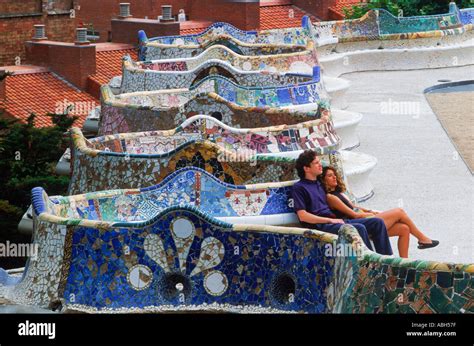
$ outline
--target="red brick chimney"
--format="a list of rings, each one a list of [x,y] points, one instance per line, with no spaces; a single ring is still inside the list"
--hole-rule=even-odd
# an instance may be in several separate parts
[[[87,85],[88,76],[96,73],[96,47],[86,40],[86,33],[84,29],[78,28],[76,41],[71,43],[66,42],[50,41],[46,39],[40,39],[36,38],[26,42],[26,51],[27,61],[31,64],[46,67],[66,79],[66,80],[80,89],[85,90]]]

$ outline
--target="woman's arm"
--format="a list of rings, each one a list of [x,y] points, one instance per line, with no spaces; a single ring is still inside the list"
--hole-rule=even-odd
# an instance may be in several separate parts
[[[328,204],[331,209],[336,210],[353,219],[358,218],[363,218],[368,217],[373,215],[372,213],[362,212],[357,212],[348,207],[345,203],[341,201],[338,197],[331,194],[327,194],[327,200]]]
[[[343,194],[346,199],[350,205],[351,205],[353,209],[357,209],[361,211],[366,213],[377,214],[378,212],[368,209],[358,206],[352,203],[348,197],[347,199],[347,196]]]
[[[328,204],[331,209],[336,210],[351,218],[356,218],[360,217],[358,213],[353,210],[343,203],[338,197],[331,194],[327,194],[327,200]]]

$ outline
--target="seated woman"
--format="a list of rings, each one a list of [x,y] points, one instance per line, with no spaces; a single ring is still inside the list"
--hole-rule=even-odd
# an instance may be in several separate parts
[[[321,180],[326,191],[328,204],[338,218],[356,218],[371,217],[375,216],[382,219],[386,226],[389,237],[398,236],[398,248],[400,257],[407,258],[408,256],[410,233],[418,239],[418,249],[425,249],[437,246],[439,241],[431,239],[422,233],[408,216],[404,210],[400,208],[392,209],[382,212],[378,212],[353,205],[347,197],[342,193],[346,190],[345,185],[335,168],[330,166],[324,168],[321,176]]]

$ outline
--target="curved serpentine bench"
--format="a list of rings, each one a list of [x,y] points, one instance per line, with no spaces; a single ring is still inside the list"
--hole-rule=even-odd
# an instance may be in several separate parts
[[[214,115],[225,124],[235,127],[260,127],[284,124],[292,124],[307,121],[312,116],[317,116],[318,102],[322,104],[322,108],[329,109],[328,105],[324,102],[328,97],[321,83],[314,81],[293,85],[273,87],[242,87],[221,76],[210,76],[188,89],[165,90],[114,95],[108,86],[102,86],[101,107],[101,115],[99,127],[99,135],[126,132],[131,132],[161,129],[170,129],[177,126],[190,115],[220,113]],[[278,109],[282,107],[290,107],[305,104],[314,111],[309,114]]]
[[[161,150],[172,150],[190,140],[208,140],[228,150],[253,152],[257,154],[270,153],[274,154],[297,150],[315,149],[320,153],[326,153],[339,148],[340,138],[335,132],[328,115],[324,115],[319,119],[297,124],[245,129],[239,128],[233,128],[208,115],[196,115],[186,120],[177,128],[170,130],[135,133],[129,136],[125,134],[119,135],[111,135],[86,141],[80,129],[72,128],[72,135],[93,146],[97,149],[103,149],[103,145],[111,149],[115,148],[104,144],[115,140],[120,137],[123,141],[130,137],[130,141],[136,141],[136,138],[143,136],[148,139],[139,139],[145,143],[159,143]],[[68,150],[59,161],[56,172],[62,175],[69,175],[70,171],[69,163],[70,159],[70,151]],[[134,150],[133,145],[130,150]]]
[[[263,204],[258,198],[267,198],[266,207],[271,199],[278,205],[285,199],[284,186],[233,187],[212,181],[195,184],[203,179],[180,179],[180,175],[192,172],[182,171],[167,179],[167,184],[145,189],[105,191],[76,196],[49,198],[42,188],[34,188],[32,195],[35,223],[33,242],[41,250],[35,260],[29,260],[21,277],[14,277],[0,268],[0,297],[17,304],[32,305],[52,309],[61,305],[61,311],[110,312],[216,311],[225,312],[388,313],[473,313],[472,298],[474,265],[431,262],[381,256],[368,250],[352,226],[344,224],[339,231],[339,236],[302,228],[247,224],[233,224],[216,219],[212,214],[232,210],[238,214],[255,213],[255,208],[234,208],[239,195],[252,206]],[[223,192],[226,205],[222,208],[212,207],[209,199]],[[203,172],[193,171],[208,179],[212,179]],[[208,212],[204,213],[195,207],[196,203]],[[165,206],[180,200],[184,203]]]
[[[121,87],[121,93],[128,93],[132,92],[169,89],[188,88],[199,82],[202,79],[209,75],[216,74],[225,76],[239,85],[244,86],[273,86],[303,83],[313,80],[319,80],[319,67],[313,67],[310,74],[298,72],[276,72],[244,70],[235,67],[228,62],[217,59],[210,59],[192,69],[188,70],[183,68],[180,70],[157,70],[163,64],[134,63],[130,57],[126,55],[123,60]]]
[[[311,74],[313,66],[318,64],[318,60],[314,43],[311,39],[306,46],[306,50],[299,52],[271,55],[241,55],[236,53],[224,45],[215,45],[210,47],[198,55],[190,58],[182,58],[164,59],[136,62],[137,65],[143,65],[153,70],[172,71],[191,70],[196,68],[211,59],[216,59],[229,62],[232,66],[237,67],[245,71],[255,71],[262,70],[272,72],[298,72]]]
[[[306,50],[306,42],[303,44],[278,44],[260,43],[252,44],[246,43],[225,34],[213,37],[209,40],[205,42],[197,44],[181,45],[175,45],[163,44],[155,42],[150,42],[143,38],[142,32],[139,33],[140,55],[140,60],[145,61],[157,59],[186,58],[198,55],[210,47],[217,44],[226,46],[238,54],[247,55],[268,55],[281,54],[302,51]]]
[[[109,86],[103,86],[101,98],[101,113],[98,133],[102,135],[115,133],[144,131],[152,129],[170,129],[178,125],[188,117],[195,114],[209,114],[213,115],[226,124],[235,127],[261,127],[284,124],[293,124],[310,120],[319,117],[318,108],[328,109],[328,102],[329,98],[323,85],[314,81],[299,84],[276,87],[249,88],[240,86],[221,76],[210,76],[189,89],[166,90],[149,92],[142,92],[114,95]],[[333,92],[341,92],[334,87]],[[339,119],[335,119],[336,126]]]
[[[387,71],[429,69],[457,66],[465,66],[474,64],[472,57],[474,54],[474,39],[472,38],[462,43],[450,46],[432,47],[419,47],[404,49],[386,49],[360,50],[343,53],[337,53],[328,55],[319,59],[323,67],[325,76],[329,76],[338,77],[347,73],[369,71]]]
[[[385,48],[398,48],[409,47],[414,38],[413,44],[419,47],[426,45],[431,46],[440,44],[440,37],[453,37],[455,42],[461,42],[469,36],[463,35],[472,29],[469,9],[463,13],[457,7],[453,1],[450,5],[449,13],[436,15],[408,17],[395,17],[384,9],[371,10],[359,19],[322,22],[318,22],[311,25],[307,16],[303,20],[303,26],[308,26],[310,34],[318,46],[322,48],[317,51],[323,56],[334,50],[340,52],[359,49],[375,49],[381,46]]]
[[[226,45],[237,53],[261,55],[271,54],[276,51],[283,53],[292,47],[298,47],[305,46],[310,40],[309,31],[311,26],[307,25],[300,28],[292,28],[272,30],[244,32],[227,23],[214,23],[202,33],[198,34],[171,36],[165,36],[148,39],[146,34],[143,30],[139,31],[138,37],[140,49],[139,59],[143,61],[148,60],[166,58],[190,57],[198,54],[209,46],[225,42]]]
[[[203,43],[221,35],[227,35],[245,43],[254,44],[258,43],[283,44],[299,44],[304,45],[308,39],[308,27],[296,28],[275,29],[258,31],[243,31],[228,23],[222,22],[215,22],[200,33],[186,35],[160,36],[148,39],[144,35],[142,40],[170,45],[194,45]]]
[[[332,150],[337,144],[337,138],[333,136],[330,127],[321,131],[324,137],[319,139],[307,133],[304,126],[299,125],[292,134],[307,137],[301,140],[285,138],[290,145],[284,146],[275,144],[285,137],[279,136],[289,134],[282,128],[276,132],[274,145],[271,137],[258,136],[248,144],[238,143],[239,133],[234,136],[226,135],[222,137],[216,134],[214,140],[222,143],[216,144],[208,140],[201,140],[194,138],[180,138],[181,134],[169,134],[162,137],[156,137],[157,132],[122,134],[86,140],[77,128],[72,130],[72,171],[69,189],[69,193],[119,188],[132,188],[154,184],[160,181],[173,170],[188,166],[196,166],[204,169],[226,182],[237,184],[286,181],[296,179],[295,160],[301,151],[309,146],[315,147],[322,155],[323,164],[335,166],[344,177],[345,165],[351,168],[350,173],[367,179],[376,163],[376,159],[369,155],[343,151],[344,162],[340,160],[341,153]],[[364,186],[358,189],[347,175],[348,185],[359,193],[354,198],[361,199],[371,195],[372,189],[366,191],[366,186],[372,186],[364,181]],[[223,137],[235,142],[231,144],[222,144]],[[314,142],[307,144],[306,139]],[[169,140],[178,142],[171,144]],[[366,165],[369,161],[373,165]]]

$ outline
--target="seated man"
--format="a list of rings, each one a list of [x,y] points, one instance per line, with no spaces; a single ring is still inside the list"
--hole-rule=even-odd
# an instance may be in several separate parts
[[[296,162],[296,170],[301,180],[294,185],[292,193],[294,202],[294,209],[301,223],[305,227],[336,234],[343,223],[350,224],[355,227],[366,245],[369,249],[373,250],[369,238],[370,234],[375,246],[376,252],[385,255],[392,255],[392,251],[386,227],[383,220],[375,217],[371,218],[351,219],[337,219],[330,209],[328,205],[325,191],[321,183],[318,179],[322,172],[322,166],[316,152],[309,150],[305,150],[298,158]]]

